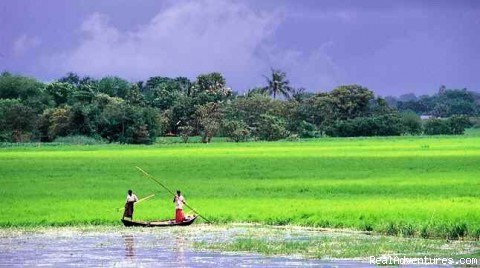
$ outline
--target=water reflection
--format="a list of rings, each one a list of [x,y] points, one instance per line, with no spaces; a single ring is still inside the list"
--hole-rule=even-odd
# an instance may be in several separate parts
[[[186,241],[184,237],[180,235],[177,235],[175,238],[174,249],[175,258],[176,262],[179,267],[186,267],[185,264],[185,253]]]
[[[209,232],[199,228],[195,229],[186,229],[167,229],[163,230],[149,229],[130,229],[120,234],[115,232],[107,231],[102,232],[90,231],[85,236],[85,231],[77,231],[57,229],[36,234],[0,233],[0,267],[63,267],[77,266],[82,267],[176,267],[281,267],[369,267],[368,263],[363,263],[356,261],[332,261],[310,260],[282,257],[268,257],[253,253],[238,253],[195,250],[194,241],[213,243],[222,240],[235,233],[245,233],[245,229],[232,230],[222,229],[218,233],[214,230]]]
[[[125,252],[125,256],[127,259],[131,259],[135,258],[135,250],[134,239],[133,235],[122,235],[123,241],[124,239]]]

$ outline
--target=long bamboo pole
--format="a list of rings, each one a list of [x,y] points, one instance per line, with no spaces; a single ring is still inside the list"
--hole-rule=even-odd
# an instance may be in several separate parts
[[[172,195],[175,196],[175,193],[170,190],[154,177],[139,167],[137,166],[135,167],[143,174],[155,182],[167,191]],[[210,221],[200,214],[193,208],[191,207],[186,203],[184,203],[185,205],[199,216],[207,222],[210,223],[212,222]]]
[[[138,200],[139,201],[135,202],[137,204],[141,202],[149,199],[155,196],[155,194],[152,194],[148,196]],[[120,208],[117,208],[117,211],[121,211],[119,210],[124,209],[124,207]]]

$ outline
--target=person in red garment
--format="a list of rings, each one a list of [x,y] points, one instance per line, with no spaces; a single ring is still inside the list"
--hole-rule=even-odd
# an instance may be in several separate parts
[[[183,222],[185,218],[183,211],[183,205],[187,203],[186,202],[185,198],[181,195],[181,191],[179,190],[177,190],[175,195],[173,201],[174,202],[176,207],[175,222],[178,223]]]

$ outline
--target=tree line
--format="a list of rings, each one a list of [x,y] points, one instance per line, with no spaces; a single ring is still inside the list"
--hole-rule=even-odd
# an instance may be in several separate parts
[[[274,70],[266,77],[265,86],[251,89],[242,94],[231,90],[222,74],[216,73],[201,74],[193,81],[185,77],[174,78],[158,76],[151,77],[147,80],[133,83],[119,77],[110,76],[97,79],[70,73],[53,82],[44,83],[33,78],[4,72],[0,76],[0,142],[26,142],[30,141],[51,142],[60,137],[79,135],[112,142],[140,144],[151,144],[160,136],[180,136],[186,143],[191,136],[201,136],[202,141],[208,143],[215,136],[226,137],[233,141],[295,139],[327,136],[338,137],[437,134],[462,134],[465,128],[471,126],[470,117],[479,116],[480,94],[462,89],[448,89],[442,86],[437,94],[417,97],[412,94],[382,98],[367,88],[359,85],[344,85],[327,92],[312,93],[304,89],[291,87],[285,73],[279,70]],[[420,115],[429,115],[435,117],[422,122]]]

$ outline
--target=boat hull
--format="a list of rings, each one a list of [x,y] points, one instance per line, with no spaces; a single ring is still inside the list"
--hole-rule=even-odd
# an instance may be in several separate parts
[[[174,219],[155,221],[148,221],[150,222],[142,221],[136,221],[125,219],[121,219],[122,223],[127,227],[163,227],[182,226],[186,226],[190,225],[195,221],[198,216],[190,216],[192,217],[188,217],[182,222],[176,223]]]

